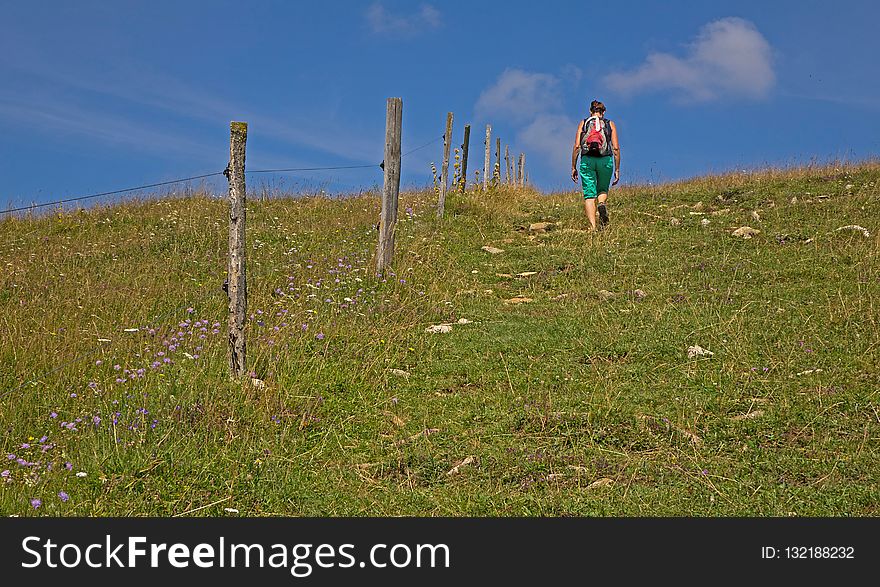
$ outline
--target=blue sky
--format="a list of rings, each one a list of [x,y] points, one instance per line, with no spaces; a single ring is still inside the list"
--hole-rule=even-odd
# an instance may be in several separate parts
[[[544,190],[574,189],[567,177],[575,126],[594,96],[604,101],[621,134],[624,181],[658,181],[744,167],[875,156],[880,152],[880,42],[876,31],[880,8],[872,1],[607,2],[457,1],[223,2],[97,2],[3,2],[4,28],[0,46],[0,206],[44,201],[222,170],[228,157],[228,121],[249,121],[248,168],[377,164],[382,158],[385,98],[398,95],[404,99],[404,151],[442,135],[447,110],[455,113],[455,144],[460,143],[463,124],[472,124],[472,169],[479,168],[486,122],[513,152],[525,151],[532,181]],[[377,169],[251,177],[250,183],[273,181],[276,187],[324,186],[335,192],[374,185],[382,179]],[[440,162],[440,142],[403,160],[404,187],[430,182],[430,162]]]

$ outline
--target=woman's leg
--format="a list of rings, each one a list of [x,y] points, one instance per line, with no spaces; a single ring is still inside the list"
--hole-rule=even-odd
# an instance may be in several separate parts
[[[590,224],[592,230],[596,229],[596,198],[584,198],[584,206],[585,214]]]
[[[596,230],[596,198],[597,178],[595,166],[591,164],[594,158],[582,157],[580,164],[580,174],[582,182],[582,188],[584,199],[584,211],[592,230]]]
[[[603,227],[608,224],[609,221],[606,204],[607,196],[607,192],[602,192],[597,197],[597,208],[599,216],[600,222]]]
[[[608,218],[607,209],[605,205],[610,187],[611,178],[613,174],[613,160],[610,156],[598,161],[596,172],[597,180],[597,202],[600,221],[603,226],[608,223]]]

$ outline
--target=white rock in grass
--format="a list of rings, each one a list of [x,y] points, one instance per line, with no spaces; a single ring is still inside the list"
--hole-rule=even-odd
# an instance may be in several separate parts
[[[759,409],[760,410],[749,411],[751,412],[730,417],[730,420],[735,421],[741,421],[761,417],[764,413],[764,411]]]
[[[505,304],[514,304],[514,305],[518,304],[529,303],[533,302],[532,298],[521,296],[515,296],[515,297],[505,300]]]
[[[266,385],[264,381],[260,379],[256,378],[251,378],[251,382],[254,387],[258,389],[262,389],[266,388]]]
[[[714,353],[697,345],[692,345],[694,346],[689,346],[687,350],[688,358],[706,357],[710,357],[714,355]]]
[[[498,254],[505,252],[501,249],[487,245],[480,248],[482,250],[493,255]]]
[[[402,377],[407,378],[411,375],[407,371],[399,369],[393,368],[392,368],[388,370],[391,374]]]
[[[612,485],[614,482],[614,480],[610,478],[601,478],[591,483],[587,487],[587,489],[595,489]]]
[[[610,291],[602,289],[597,292],[597,296],[603,301],[606,301],[611,299],[615,297],[614,293]]]
[[[457,320],[456,324],[463,325],[471,323],[471,321],[465,318],[461,318]]]
[[[678,226],[681,224],[681,220],[676,217],[674,217],[669,220],[670,225],[673,226]]]
[[[751,218],[756,222],[760,222],[761,220],[761,218],[758,212],[753,210],[751,213]]]
[[[743,226],[733,231],[732,235],[745,239],[749,239],[753,236],[761,233],[761,231],[748,226]]]
[[[554,224],[550,222],[538,222],[536,223],[531,223],[528,228],[529,232],[540,234],[552,229],[554,226]]]
[[[424,332],[433,334],[438,333],[448,333],[452,331],[452,325],[448,324],[439,324],[437,325],[433,325],[426,328]]]
[[[475,460],[473,456],[468,456],[459,463],[450,469],[447,473],[448,476],[453,475],[458,473],[462,467],[472,464]]]
[[[865,228],[858,225],[847,225],[837,228],[836,231],[846,230],[850,230],[854,231],[861,232],[865,238],[870,238],[870,232]]]
[[[705,227],[709,226],[710,222],[707,218],[702,218],[700,222],[701,224],[701,226]]]

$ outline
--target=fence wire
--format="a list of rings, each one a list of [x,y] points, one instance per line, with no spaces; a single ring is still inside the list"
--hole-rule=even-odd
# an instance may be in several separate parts
[[[227,176],[228,169],[223,171],[207,173],[120,189],[89,194],[1,210],[0,214],[8,214],[76,202],[107,196],[116,195],[192,181],[220,176]],[[107,348],[100,345],[92,350],[82,352],[58,365],[23,382],[16,387],[8,389],[0,394],[0,401],[31,384],[36,383],[48,376],[96,355]],[[373,164],[317,167],[299,167],[247,170],[244,173],[257,174],[282,173],[308,171],[326,171],[376,168],[384,171],[384,159],[380,164]],[[152,319],[158,322],[194,303],[190,300]],[[401,158],[428,147],[446,138],[442,135],[402,154]],[[119,333],[125,333],[125,329],[120,329]],[[207,296],[198,301],[205,301]]]

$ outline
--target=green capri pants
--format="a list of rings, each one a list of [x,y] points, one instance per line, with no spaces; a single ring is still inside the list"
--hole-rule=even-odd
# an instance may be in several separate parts
[[[603,157],[593,157],[589,156],[581,157],[579,170],[582,183],[583,194],[585,199],[594,199],[601,193],[607,193],[609,189],[614,167],[613,161],[613,157],[610,155]]]

